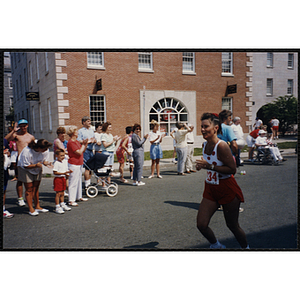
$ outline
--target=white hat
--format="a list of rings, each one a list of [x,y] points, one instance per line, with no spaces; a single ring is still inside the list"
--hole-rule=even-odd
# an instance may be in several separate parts
[[[258,134],[260,135],[263,134],[268,133],[264,130],[259,130]]]

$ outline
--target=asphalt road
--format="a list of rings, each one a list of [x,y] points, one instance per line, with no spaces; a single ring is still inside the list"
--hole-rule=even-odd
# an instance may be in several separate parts
[[[41,206],[51,210],[36,217],[29,216],[27,207],[20,208],[16,204],[15,183],[10,181],[7,192],[6,208],[15,215],[13,219],[3,219],[3,249],[12,250],[36,250],[40,249],[73,250],[86,250],[90,249],[103,250],[137,250],[207,250],[209,244],[196,228],[196,217],[204,186],[205,170],[185,176],[177,176],[175,165],[162,168],[161,174],[163,178],[144,179],[146,185],[138,187],[127,184],[122,184],[115,180],[119,185],[119,192],[117,196],[112,198],[101,192],[97,197],[86,202],[82,202],[76,207],[62,215],[54,213],[55,206],[54,201],[55,194],[52,188],[52,178],[42,178],[40,190],[40,198]],[[287,156],[288,160],[279,166],[246,164],[238,170],[246,170],[246,175],[236,174],[235,178],[242,189],[246,202],[241,206],[245,209],[240,215],[240,224],[246,233],[250,249],[297,249],[297,158],[294,154]],[[210,225],[220,242],[226,245],[227,249],[240,249],[239,245],[226,226],[222,212],[218,210],[213,217]],[[144,174],[147,178],[151,171],[144,170]]]

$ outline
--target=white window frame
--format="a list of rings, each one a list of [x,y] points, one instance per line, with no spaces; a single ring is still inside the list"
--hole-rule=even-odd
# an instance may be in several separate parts
[[[273,94],[273,79],[271,78],[267,78],[266,89],[266,95],[268,96],[272,96]]]
[[[87,68],[90,69],[96,69],[105,70],[104,61],[104,52],[87,52]],[[89,57],[91,54],[95,55],[99,55],[101,57],[102,63],[93,63],[91,60],[93,59]]]
[[[32,106],[31,111],[32,124],[33,128],[33,132],[37,131],[36,130],[36,122],[34,110],[34,108],[36,107]]]
[[[274,56],[272,52],[267,52],[267,67],[269,68],[273,68],[273,60]]]
[[[222,76],[233,76],[233,52],[222,52]],[[228,71],[224,71],[223,67],[223,63],[226,63],[229,62],[229,69],[231,69],[227,72]],[[230,58],[225,58],[224,59],[223,54],[230,54]]]
[[[232,108],[232,102],[233,98],[231,97],[222,97],[222,110],[226,110],[224,109],[231,111],[231,112],[233,111]]]
[[[288,79],[287,82],[287,95],[292,95],[293,93],[293,79]]]
[[[29,72],[30,84],[30,88],[34,87],[33,86],[33,77],[32,73],[33,73],[32,67],[32,63],[33,62],[29,61]]]
[[[8,87],[9,89],[13,89],[13,87],[12,78],[10,77],[8,77]]]
[[[36,63],[36,67],[37,77],[37,81],[38,83],[40,79],[39,66],[39,60],[38,53],[35,53]]]
[[[106,99],[105,95],[94,94],[90,94],[92,95],[89,95],[89,106],[91,121],[92,125],[95,126],[95,123],[100,122],[106,122]],[[99,109],[93,109],[92,99],[91,97],[95,97],[95,98],[99,97],[99,101],[103,101],[103,110]]]
[[[182,55],[182,74],[187,75],[196,75],[195,70],[195,53],[193,52],[183,52]],[[190,68],[186,68],[186,66],[191,66]]]
[[[52,132],[52,119],[51,104],[51,98],[49,98],[47,99],[48,115],[48,119],[49,125],[48,123],[49,127],[49,132]]]
[[[149,122],[148,127],[150,130],[150,124],[153,119],[160,123],[160,130],[165,132],[168,137],[172,131],[176,126],[176,122],[181,122],[188,123],[189,119],[189,113],[185,105],[179,100],[173,97],[164,97],[154,103],[149,112]],[[183,119],[183,116],[186,116],[186,118]]]
[[[45,52],[45,74],[46,76],[49,72],[49,65],[48,56],[48,52]]]
[[[39,112],[40,126],[40,131],[43,132],[43,123],[42,120],[43,122],[42,113],[42,106],[40,102],[39,105]]]
[[[153,73],[153,56],[152,52],[138,52],[138,71],[141,72],[148,72]],[[146,59],[146,57],[147,55],[150,59],[150,63],[147,68],[147,66],[142,65],[140,61]]]
[[[293,69],[294,67],[294,54],[292,53],[288,53],[288,69]]]

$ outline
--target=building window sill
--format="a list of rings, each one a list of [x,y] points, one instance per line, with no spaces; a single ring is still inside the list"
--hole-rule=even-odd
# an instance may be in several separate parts
[[[182,75],[191,75],[195,76],[197,74],[193,71],[182,71]]]
[[[150,69],[138,69],[138,72],[150,73],[154,73],[154,70]]]
[[[88,64],[87,69],[93,69],[102,70],[106,70],[104,66],[94,65],[89,65]]]
[[[267,66],[269,65],[265,66],[270,69],[273,69],[273,66]]]
[[[222,73],[221,76],[224,77],[234,77],[234,74],[230,73]]]
[[[272,97],[274,95],[270,94],[266,94],[267,97]]]

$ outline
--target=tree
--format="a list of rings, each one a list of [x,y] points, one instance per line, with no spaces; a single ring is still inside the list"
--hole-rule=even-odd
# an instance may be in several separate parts
[[[262,107],[262,111],[264,122],[265,123],[275,117],[280,121],[279,130],[284,135],[290,125],[298,124],[297,123],[298,99],[292,95],[279,96],[275,101],[274,101]]]

